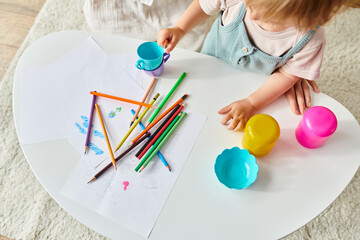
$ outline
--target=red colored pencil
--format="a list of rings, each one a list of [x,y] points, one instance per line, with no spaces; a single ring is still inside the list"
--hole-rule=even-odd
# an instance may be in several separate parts
[[[176,117],[182,110],[184,108],[185,102],[184,104],[180,106],[180,107],[166,123],[161,129],[155,136],[147,145],[144,149],[137,157],[138,159],[142,159],[141,158],[146,152],[157,140],[166,129]]]

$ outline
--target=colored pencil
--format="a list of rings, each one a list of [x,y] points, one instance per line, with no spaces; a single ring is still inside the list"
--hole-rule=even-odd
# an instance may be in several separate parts
[[[107,143],[108,149],[110,153],[111,158],[113,166],[114,166],[115,170],[117,170],[116,164],[113,153],[111,147],[108,137],[105,127],[98,104],[95,104],[95,108],[96,108],[99,119],[104,133],[105,138]]]
[[[165,97],[161,103],[158,107],[159,108],[155,110],[153,114],[149,120],[149,123],[151,123],[154,119],[161,109],[165,104],[170,97],[178,86],[182,81],[186,75],[186,74],[184,71],[183,73],[177,81],[169,92]]]
[[[170,107],[156,119],[145,128],[136,138],[132,140],[133,144],[135,142],[143,135],[148,131],[157,123],[166,115],[173,109],[185,100],[188,96],[188,94],[186,94],[184,95]]]
[[[183,104],[171,118],[165,124],[160,130],[160,131],[155,134],[154,132],[154,136],[155,135],[152,139],[145,147],[141,153],[137,156],[140,160],[141,158],[146,152],[155,142],[161,135],[176,117],[182,110],[183,109],[185,104]]]
[[[141,167],[139,171],[140,172],[145,168],[154,156],[156,152],[160,150],[160,149],[166,142],[171,135],[175,130],[180,123],[186,115],[186,114],[184,111],[176,123],[172,128],[161,141],[158,145],[148,157],[145,161],[143,165]]]
[[[162,140],[171,129],[176,123],[179,118],[181,113],[179,114],[178,114],[168,127],[166,129],[157,140],[154,145],[153,144],[150,150],[149,150],[145,156],[140,162],[135,169],[135,171],[138,171],[139,169],[144,163],[148,157],[150,155],[157,145],[156,144]]]
[[[90,94],[91,94],[112,99],[121,101],[130,103],[143,106],[146,107],[153,108],[157,108],[155,107],[150,104],[140,102],[124,98],[119,97],[106,94],[93,91],[91,91]]]
[[[181,105],[179,105],[175,107],[170,113],[167,117],[160,125],[155,131],[152,135],[140,149],[135,155],[137,158],[143,150],[144,150],[147,145],[152,139],[161,129],[169,120],[175,113],[179,109]]]
[[[169,165],[160,151],[159,151],[156,153],[166,168],[170,171],[171,171],[171,169]],[[145,128],[145,127],[140,120],[139,124],[143,131]],[[134,116],[135,113],[136,112],[132,109],[131,108],[131,112]],[[150,136],[149,137],[150,139]]]
[[[96,95],[93,95],[92,103],[91,106],[91,110],[90,112],[88,125],[87,134],[85,144],[85,149],[84,154],[86,154],[89,148],[90,137],[91,133],[91,129],[93,118],[94,106],[95,108]]]
[[[142,119],[148,111],[151,108],[147,107],[146,108],[143,112],[130,128],[123,138],[117,146],[114,152],[116,152],[122,145],[126,140],[127,138],[131,133],[137,125]],[[150,103],[151,106],[156,100],[159,96],[161,94],[157,93],[155,97],[154,97]]]
[[[168,40],[165,40],[164,45],[164,49],[166,49],[169,43]]]
[[[151,82],[146,92],[145,93],[141,102],[144,103],[151,90],[154,85],[156,81],[156,78],[154,77]],[[130,124],[130,128],[131,126],[136,119],[142,107],[140,104]]]
[[[115,159],[116,162],[126,155],[128,153],[133,149],[145,139],[150,136],[150,133],[147,133],[134,144],[130,147],[128,148],[122,153],[117,157]],[[88,183],[89,183],[100,177],[104,172],[112,166],[112,163],[110,163],[106,166],[96,174],[94,176]]]

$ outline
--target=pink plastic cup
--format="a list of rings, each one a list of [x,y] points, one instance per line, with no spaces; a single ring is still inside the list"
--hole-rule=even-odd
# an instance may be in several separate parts
[[[300,144],[307,148],[311,148],[312,149],[321,147],[325,142],[335,131],[337,127],[337,121],[336,117],[332,111],[325,107],[321,106],[316,106],[308,109],[299,123],[296,129],[295,134],[297,139]]]

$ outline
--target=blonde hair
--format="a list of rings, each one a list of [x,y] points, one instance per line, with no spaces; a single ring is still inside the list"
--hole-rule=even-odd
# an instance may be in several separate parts
[[[344,6],[347,5],[347,0],[246,0],[246,7],[251,7],[249,8],[260,10],[263,21],[280,21],[287,20],[291,19],[294,23],[296,28],[300,30],[305,31],[309,29],[314,29],[318,25],[323,25],[329,21],[336,13],[345,8]]]

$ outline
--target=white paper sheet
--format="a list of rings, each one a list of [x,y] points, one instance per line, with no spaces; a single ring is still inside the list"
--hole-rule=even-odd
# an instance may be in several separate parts
[[[119,68],[118,63],[113,60],[93,39],[89,38],[84,42],[74,48],[65,55],[53,63],[45,66],[35,74],[29,75],[24,75],[23,86],[32,101],[33,106],[38,106],[42,108],[43,114],[48,116],[44,121],[50,122],[53,127],[48,129],[41,127],[38,130],[45,131],[55,131],[57,128],[62,133],[82,156],[84,152],[84,147],[92,98],[90,91],[96,91],[129,99],[138,100],[142,98],[144,91],[123,68]],[[109,138],[113,149],[115,148],[127,131],[132,118],[130,109],[138,106],[131,104],[97,96],[97,102],[100,107]],[[109,155],[101,126],[95,111],[94,111],[90,150],[88,154],[84,156],[90,166],[95,167]],[[21,119],[22,130],[22,134],[29,134],[26,132],[30,127],[30,122],[25,115]],[[24,101],[24,107],[29,107]]]
[[[135,156],[136,150],[129,153],[129,155],[118,162],[118,171],[115,171],[111,168],[104,174],[90,184],[86,184],[96,173],[102,169],[104,163],[95,170],[93,170],[86,165],[84,160],[80,160],[77,166],[70,176],[62,189],[61,194],[116,222],[145,237],[149,236],[172,189],[197,139],[206,120],[206,117],[198,113],[185,108],[184,111],[187,115],[166,143],[161,149],[162,153],[171,167],[172,171],[168,171],[156,155],[146,168],[140,173],[134,171],[139,161]]]
[[[135,63],[137,62],[138,58],[136,53],[132,52],[130,53],[123,53],[119,54],[111,55],[111,58],[118,63],[120,67],[124,69],[143,89],[147,89],[147,87],[149,83],[153,77],[136,68]]]
[[[54,62],[47,65],[28,68],[22,70],[22,76],[21,80],[22,92],[21,106],[20,127],[19,133],[22,145],[64,138],[65,136],[56,126],[49,115],[49,114],[43,106],[43,99],[36,97],[33,91],[42,91],[47,88],[40,86],[34,86],[35,82],[32,81],[39,76],[44,75],[43,71],[48,72],[47,79],[43,80],[46,83],[54,83],[54,74],[51,74],[52,69],[59,67],[65,68],[70,65],[69,71],[73,71],[72,67],[80,64],[84,65],[92,59],[97,58],[103,59],[107,55],[92,38],[87,40],[76,46],[64,55]],[[66,79],[65,79],[59,83],[67,83]]]

